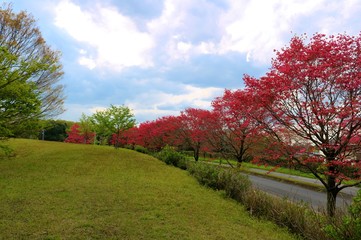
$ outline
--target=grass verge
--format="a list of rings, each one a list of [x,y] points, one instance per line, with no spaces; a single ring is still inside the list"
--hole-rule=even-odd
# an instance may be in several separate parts
[[[225,193],[212,191],[200,185],[184,171],[168,166],[152,157],[129,150],[87,145],[80,145],[17,139],[9,141],[9,145],[15,149],[16,157],[0,159],[0,239],[175,239],[293,239],[292,235],[270,222],[251,218],[241,205],[232,200],[223,198]]]

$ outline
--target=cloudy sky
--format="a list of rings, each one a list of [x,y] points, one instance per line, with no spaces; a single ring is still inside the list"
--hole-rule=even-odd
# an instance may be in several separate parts
[[[292,36],[306,33],[310,35],[317,32],[328,34],[346,33],[352,35],[358,35],[361,30],[361,0],[162,0],[12,0],[15,11],[25,10],[33,15],[47,43],[53,48],[62,52],[62,62],[65,73],[62,82],[66,87],[65,93],[67,97],[65,104],[67,111],[58,118],[77,121],[82,113],[89,115],[98,109],[107,108],[110,104],[119,105],[124,104],[132,109],[138,122],[155,119],[165,115],[176,115],[187,107],[208,108],[215,97],[221,96],[225,88],[234,89],[243,87],[242,76],[248,74],[257,77],[262,76],[270,66],[275,49],[279,49],[286,45]]]

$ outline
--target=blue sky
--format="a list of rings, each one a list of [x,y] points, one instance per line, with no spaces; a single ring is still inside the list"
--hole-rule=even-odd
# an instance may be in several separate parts
[[[61,119],[77,121],[83,113],[89,115],[110,105],[125,105],[131,108],[138,122],[155,119],[167,115],[176,115],[187,107],[210,108],[211,101],[216,97],[222,95],[225,88],[234,89],[243,88],[242,75],[247,74],[257,77],[262,76],[270,66],[275,49],[279,49],[286,45],[292,36],[305,33],[311,35],[317,32],[328,34],[346,33],[352,35],[358,35],[361,30],[361,0],[355,0],[196,0],[33,0],[13,0],[13,7],[16,11],[25,10],[33,15],[47,43],[54,49],[62,52],[62,62],[65,74],[62,80],[67,98],[65,104],[66,112],[57,118]]]

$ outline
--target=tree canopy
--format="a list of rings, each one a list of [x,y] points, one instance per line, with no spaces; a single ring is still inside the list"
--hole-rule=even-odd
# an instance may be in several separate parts
[[[0,134],[3,137],[10,136],[22,126],[26,125],[30,122],[43,117],[52,117],[58,115],[64,111],[63,106],[63,87],[59,82],[63,74],[60,62],[60,52],[52,50],[46,43],[41,34],[33,17],[26,12],[14,13],[10,5],[0,8],[0,50],[1,54],[0,59],[0,121],[1,125]]]
[[[270,70],[265,76],[258,79],[246,76],[245,80],[249,92],[253,94],[256,109],[264,109],[267,114],[267,120],[259,119],[270,132],[283,144],[283,148],[278,149],[288,156],[290,161],[305,167],[319,179],[327,190],[328,202],[328,211],[331,217],[334,213],[337,193],[344,188],[358,184],[356,183],[348,184],[344,180],[361,179],[361,163],[357,155],[361,150],[361,36],[351,36],[344,34],[328,37],[321,34],[316,34],[307,41],[306,37],[300,37],[296,36],[291,39],[290,45],[277,52],[277,56],[272,62],[272,66]]]
[[[122,105],[120,106],[110,105],[110,107],[104,110],[97,112],[90,116],[83,114],[82,115],[79,123],[74,124],[68,132],[69,136],[66,140],[66,142],[81,143],[93,143],[97,142],[101,144],[113,144],[117,148],[124,142],[122,138],[126,131],[134,127],[136,121],[133,114],[130,109],[126,106]]]

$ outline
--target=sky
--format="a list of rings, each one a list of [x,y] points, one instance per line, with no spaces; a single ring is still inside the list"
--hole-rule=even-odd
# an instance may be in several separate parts
[[[65,85],[65,111],[58,119],[78,121],[82,113],[89,115],[113,105],[124,105],[132,109],[138,123],[154,120],[162,116],[177,115],[188,107],[210,109],[212,100],[222,95],[225,89],[239,89],[245,87],[242,80],[244,73],[259,78],[267,72],[275,55],[274,49],[279,50],[287,45],[294,35],[323,33],[328,35],[342,33],[357,35],[361,32],[361,0],[191,0],[12,0],[13,9],[17,12],[24,10],[31,14],[37,20],[37,24],[48,45],[53,49],[62,52],[61,62],[65,73],[60,83]]]

